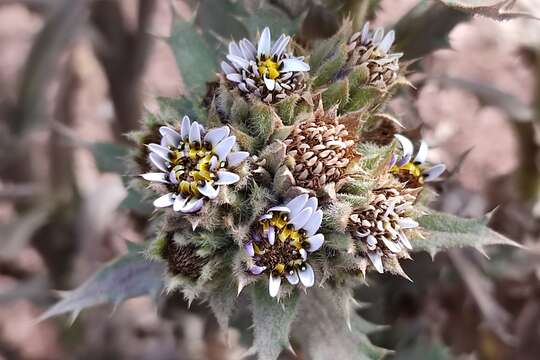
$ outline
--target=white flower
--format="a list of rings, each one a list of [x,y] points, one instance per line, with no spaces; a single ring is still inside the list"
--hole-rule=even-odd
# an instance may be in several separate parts
[[[324,239],[323,234],[317,233],[321,224],[323,215],[322,210],[317,210],[318,202],[316,197],[309,197],[306,193],[296,197],[284,205],[270,208],[259,220],[249,242],[245,244],[244,249],[253,261],[248,270],[254,275],[258,275],[266,271],[269,275],[269,292],[272,297],[277,296],[283,277],[292,285],[302,284],[305,288],[313,286],[315,281],[313,268],[307,263],[308,254],[318,250],[323,245]]]
[[[401,145],[402,150],[401,157],[394,155],[389,165],[392,173],[401,180],[408,183],[412,187],[418,187],[422,186],[424,182],[430,182],[439,178],[442,173],[446,170],[446,166],[443,164],[438,164],[428,167],[425,166],[429,148],[426,142],[422,140],[415,157],[412,159],[414,152],[414,147],[411,141],[402,135],[396,134],[395,137]]]
[[[272,44],[270,31],[267,26],[262,32],[256,49],[249,39],[242,39],[237,43],[232,41],[229,45],[228,62],[223,61],[220,65],[227,80],[239,88],[242,92],[254,95],[269,103],[284,98],[290,93],[302,86],[303,73],[309,71],[309,65],[305,62],[303,57],[295,57],[286,51],[287,46],[291,38],[283,34]]]
[[[246,152],[231,152],[236,143],[236,136],[229,136],[230,129],[226,126],[205,131],[204,127],[196,122],[192,123],[188,117],[184,115],[179,132],[168,126],[160,127],[161,140],[160,144],[149,144],[149,160],[158,171],[140,175],[146,180],[165,184],[169,192],[154,201],[154,207],[161,208],[172,206],[175,212],[192,213],[199,211],[203,206],[206,199],[212,200],[218,196],[220,187],[236,183],[241,179],[234,171],[250,154]]]

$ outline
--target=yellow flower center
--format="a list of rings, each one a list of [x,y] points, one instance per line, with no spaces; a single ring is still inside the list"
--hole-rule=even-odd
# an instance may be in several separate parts
[[[403,181],[408,181],[413,177],[419,185],[423,184],[423,172],[422,168],[418,165],[412,162],[409,162],[401,166],[394,165],[390,170],[391,173]]]
[[[273,246],[265,241],[259,243],[255,242],[253,243],[255,254],[263,259],[264,265],[276,274],[282,274],[286,269],[300,266],[304,262],[299,251],[307,244],[307,234],[302,230],[296,230],[292,225],[288,224],[288,215],[284,213],[274,212],[272,218],[260,221],[260,225],[265,238],[267,238],[268,231],[271,225],[275,228],[275,241]]]
[[[224,165],[222,161],[214,170],[211,170],[211,160],[215,155],[210,145],[206,144],[191,143],[187,142],[181,143],[178,148],[170,148],[172,154],[169,159],[178,182],[177,191],[185,196],[199,196],[198,187],[207,181],[212,182],[216,177],[215,171]]]
[[[278,63],[270,58],[263,60],[259,60],[258,66],[258,70],[261,77],[265,76],[270,79],[276,79],[280,75]]]

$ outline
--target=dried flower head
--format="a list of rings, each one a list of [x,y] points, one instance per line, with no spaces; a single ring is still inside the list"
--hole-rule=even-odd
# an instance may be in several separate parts
[[[164,184],[168,192],[154,201],[154,206],[160,208],[172,206],[175,212],[194,213],[201,209],[206,199],[212,200],[217,197],[221,186],[233,184],[239,181],[241,177],[233,171],[250,155],[246,152],[231,152],[236,143],[236,136],[229,136],[230,129],[226,126],[212,129],[206,132],[202,125],[195,122],[191,123],[190,119],[186,115],[181,122],[180,133],[168,126],[160,126],[161,141],[159,145],[154,143],[147,145],[150,151],[149,158],[152,165],[160,171],[140,175],[146,180],[153,182]]]
[[[242,39],[237,43],[232,41],[229,45],[228,62],[223,61],[220,65],[227,80],[246,94],[251,94],[268,103],[280,100],[303,87],[303,81],[304,73],[310,70],[309,65],[303,61],[304,57],[295,57],[286,50],[291,37],[283,34],[272,44],[270,31],[267,26],[262,32],[256,49],[252,42],[247,39]]]
[[[197,248],[194,244],[181,245],[177,244],[173,239],[171,235],[167,240],[166,246],[164,247],[162,256],[167,262],[169,275],[170,274],[174,276],[179,275],[192,279],[197,279],[200,275],[203,266],[207,263],[207,259],[202,257],[197,254]]]
[[[353,252],[358,256],[367,257],[373,266],[379,273],[383,273],[383,258],[388,257],[408,257],[408,250],[413,250],[407,236],[407,232],[417,227],[418,223],[408,216],[413,206],[416,196],[415,190],[408,189],[382,188],[374,191],[374,198],[367,207],[355,210],[350,216],[349,223],[352,235],[355,240]]]
[[[401,53],[389,53],[395,39],[395,33],[392,29],[385,36],[383,28],[378,28],[372,32],[369,30],[369,22],[364,25],[362,32],[358,32],[352,35],[348,42],[349,64],[354,65],[366,64],[369,70],[369,84],[383,89],[389,86],[398,78],[399,68],[399,60],[403,54]]]
[[[301,283],[306,287],[314,286],[314,270],[307,262],[308,254],[317,250],[321,247],[324,241],[324,236],[317,232],[321,224],[323,215],[322,210],[317,210],[318,202],[316,197],[309,198],[307,193],[296,197],[284,205],[268,209],[266,214],[260,217],[253,230],[251,239],[244,247],[245,251],[253,260],[248,269],[254,276],[265,272],[269,273],[269,292],[272,297],[277,296],[280,288],[282,277],[286,278],[292,286]]]
[[[284,142],[286,146],[286,154],[295,160],[292,172],[297,185],[308,189],[317,190],[331,183],[337,183],[348,175],[349,166],[359,155],[355,148],[355,142],[356,136],[348,130],[345,124],[341,123],[335,109],[325,113],[321,106],[311,118],[298,124]]]
[[[426,168],[425,164],[429,148],[426,142],[422,140],[415,158],[411,161],[414,151],[414,147],[411,141],[402,135],[396,134],[395,137],[401,145],[402,151],[401,157],[394,155],[389,165],[391,173],[395,175],[401,182],[406,184],[407,187],[416,188],[423,186],[424,183],[436,180],[446,170],[446,166],[443,164],[437,164]]]

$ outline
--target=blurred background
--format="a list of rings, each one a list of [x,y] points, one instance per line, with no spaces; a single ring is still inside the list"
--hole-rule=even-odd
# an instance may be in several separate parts
[[[141,243],[150,231],[148,219],[152,209],[138,194],[126,188],[130,175],[123,160],[131,146],[124,134],[138,128],[144,112],[157,110],[156,96],[177,97],[187,91],[167,41],[174,16],[193,21],[200,31],[220,41],[243,33],[242,22],[224,23],[224,12],[237,7],[241,1],[219,0],[186,1],[148,0],[0,0],[0,359],[238,359],[249,345],[244,332],[250,320],[238,315],[226,338],[204,304],[194,304],[189,311],[179,295],[160,300],[158,307],[148,298],[132,299],[113,311],[110,305],[84,311],[71,327],[66,317],[36,323],[36,318],[58,298],[51,289],[64,290],[78,286],[105,262],[126,251],[126,241]],[[437,1],[395,0],[370,1],[367,8],[362,0],[270,0],[263,4],[294,26],[304,44],[333,35],[344,14],[366,10],[374,24],[396,28],[398,46],[413,60],[410,78],[415,88],[403,91],[392,103],[389,110],[432,145],[432,161],[444,161],[451,171],[448,180],[438,186],[440,194],[434,207],[459,215],[478,217],[498,207],[491,221],[492,228],[529,247],[528,251],[500,248],[489,249],[489,259],[471,249],[455,250],[432,259],[424,253],[405,263],[405,270],[415,283],[388,276],[371,275],[368,286],[358,289],[358,298],[373,305],[362,311],[365,318],[392,326],[372,338],[376,344],[399,350],[396,359],[540,359],[540,179],[538,130],[540,123],[540,21],[521,19],[502,22],[452,11]],[[536,0],[518,1],[519,9],[540,16],[540,2]],[[242,3],[244,16],[256,16],[261,2],[247,0]],[[303,359],[302,353],[282,355],[284,359]]]

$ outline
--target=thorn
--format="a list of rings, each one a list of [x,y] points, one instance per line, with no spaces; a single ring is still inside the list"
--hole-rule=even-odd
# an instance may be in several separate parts
[[[290,341],[288,345],[286,348],[293,356],[297,357],[297,355],[295,351],[290,343]]]
[[[485,252],[485,249],[481,246],[475,246],[475,249],[487,259],[490,259],[489,255]]]
[[[77,318],[80,313],[80,310],[74,310],[70,315],[68,322],[68,326],[71,327],[75,322]]]
[[[242,281],[241,279],[238,284],[237,297],[239,296],[243,289],[245,285]]]

